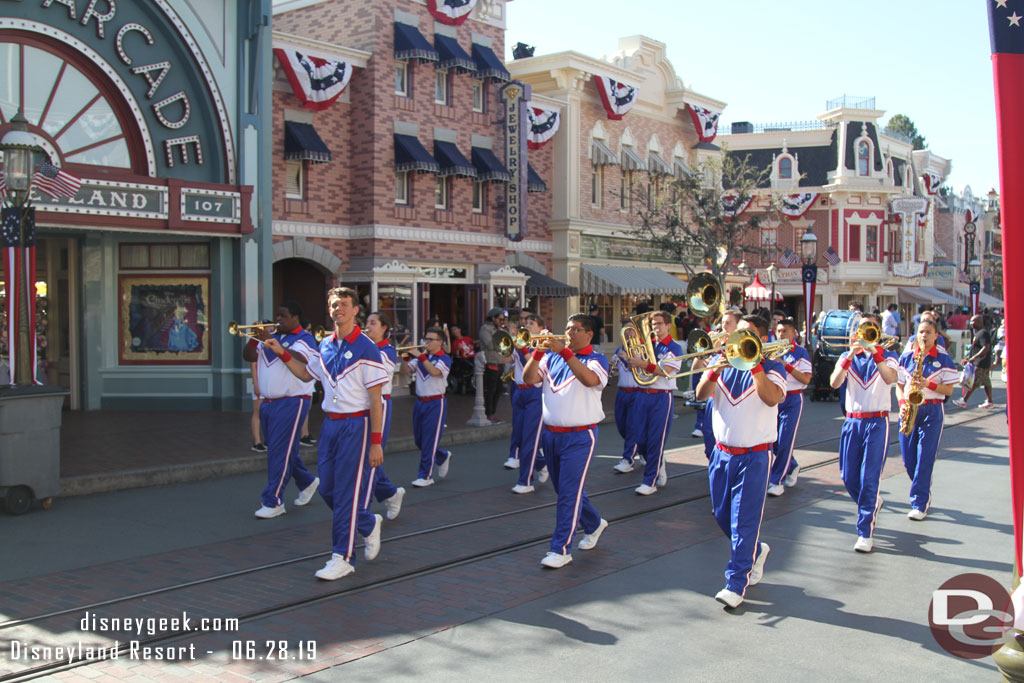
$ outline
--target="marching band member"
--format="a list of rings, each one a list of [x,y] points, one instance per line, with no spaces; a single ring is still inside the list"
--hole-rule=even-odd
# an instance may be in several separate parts
[[[810,357],[806,349],[796,343],[796,321],[792,318],[783,318],[776,326],[776,339],[792,341],[792,349],[778,360],[783,361],[787,376],[787,396],[778,408],[778,429],[779,435],[773,449],[774,459],[769,478],[768,495],[779,496],[785,492],[785,487],[795,486],[800,468],[793,455],[796,434],[802,413],[804,402],[804,392],[812,376],[812,367]]]
[[[871,552],[873,548],[873,533],[877,515],[883,502],[878,493],[880,475],[886,458],[889,434],[889,413],[891,405],[891,385],[898,381],[898,355],[879,346],[870,351],[851,338],[851,349],[840,356],[830,379],[831,387],[838,388],[845,380],[847,384],[844,409],[846,413],[840,437],[840,468],[843,481],[850,495],[858,503],[857,540],[854,549],[859,552]],[[863,318],[880,324],[879,316],[867,313]]]
[[[900,371],[896,392],[901,408],[910,389],[916,389],[922,392],[924,400],[917,410],[913,431],[908,435],[901,433],[899,439],[902,454],[907,473],[911,480],[909,520],[921,521],[926,518],[930,502],[930,486],[935,459],[943,427],[944,413],[943,403],[944,397],[951,395],[959,378],[955,365],[950,356],[937,348],[938,330],[934,322],[923,317],[916,332],[917,350],[905,352],[899,359]],[[916,373],[923,362],[919,378]]]
[[[391,323],[389,318],[385,313],[375,312],[368,316],[366,333],[380,350],[382,363],[388,376],[388,380],[381,388],[384,412],[381,449],[386,448],[392,417],[392,395],[393,377],[397,361],[397,354],[394,347],[390,342]],[[395,520],[400,512],[405,493],[404,487],[397,487],[389,480],[381,465],[372,469],[369,476],[366,494],[364,500],[364,507],[368,509],[374,495],[385,507],[387,520]]]
[[[676,380],[667,376],[678,372],[681,362],[677,360],[666,362],[663,368],[655,362],[646,362],[638,355],[630,358],[629,363],[632,368],[642,368],[657,377],[651,385],[637,388],[633,413],[634,433],[638,446],[646,458],[643,481],[634,491],[639,495],[650,495],[656,492],[658,487],[667,485],[667,468],[664,459],[664,447],[673,417],[673,393],[676,388]],[[671,338],[670,331],[672,316],[664,311],[656,311],[651,316],[652,332],[656,340],[653,345],[657,361],[668,357],[677,357],[682,355],[681,347]]]
[[[443,334],[441,328],[431,327],[426,331],[424,352],[414,359],[407,353],[403,359],[402,372],[415,372],[417,400],[413,415],[414,441],[422,453],[417,479],[412,482],[412,486],[423,487],[433,485],[435,469],[439,479],[446,478],[451,460],[451,452],[439,449],[445,423],[447,378],[451,367],[450,357],[442,350]]]
[[[636,428],[634,416],[636,394],[638,387],[629,362],[629,357],[621,345],[615,352],[617,367],[617,390],[614,407],[614,412],[616,427],[623,440],[623,448],[622,459],[612,469],[618,473],[627,473],[633,471],[633,463],[635,458],[640,455],[634,432]]]
[[[717,371],[713,366],[703,374],[697,389],[697,399],[715,398],[711,418],[716,441],[709,465],[709,478],[713,513],[721,529],[731,540],[731,558],[725,571],[726,586],[714,597],[732,609],[742,604],[747,587],[759,583],[763,577],[764,565],[771,547],[758,540],[772,455],[770,450],[777,439],[778,404],[785,399],[786,378],[783,364],[770,360],[763,360],[748,372],[729,366]],[[742,316],[737,328],[750,330],[764,342],[768,337],[768,323],[757,315]]]
[[[596,447],[598,432],[597,425],[604,417],[600,394],[608,380],[608,365],[605,355],[594,351],[591,342],[594,334],[592,317],[584,314],[575,314],[569,318],[565,329],[570,343],[567,348],[559,339],[544,340],[524,367],[524,381],[528,384],[543,383],[543,428],[542,445],[557,498],[556,511],[556,524],[549,551],[541,561],[542,566],[559,569],[573,561],[569,549],[577,524],[581,524],[585,534],[577,546],[580,550],[592,550],[609,523],[602,519],[583,491],[586,475]]]
[[[702,426],[706,457],[710,461],[716,438],[713,431],[713,422],[711,418],[713,411],[713,394],[707,398],[705,409],[705,417]],[[725,333],[718,341],[719,346],[723,344],[728,335],[735,331],[744,315],[738,310],[731,309],[724,312],[721,322],[721,331]],[[706,365],[707,361],[701,358],[696,358],[694,369],[698,369]]]
[[[529,384],[524,382],[523,369],[533,349],[527,347],[513,352],[515,390],[512,396],[513,416],[513,425],[509,459],[506,464],[514,461],[515,465],[519,470],[518,482],[511,490],[518,495],[535,491],[533,482],[535,475],[537,483],[543,483],[548,480],[549,475],[543,456],[539,455],[542,429],[542,394],[541,383]],[[546,334],[543,318],[535,314],[528,314],[524,328],[532,335]]]
[[[309,411],[314,383],[295,377],[266,343],[272,339],[291,353],[298,363],[313,362],[317,357],[315,340],[300,324],[301,310],[297,301],[289,300],[282,303],[275,316],[277,327],[272,335],[263,327],[254,328],[255,338],[250,340],[243,350],[243,360],[256,364],[257,378],[262,400],[259,410],[259,417],[265,431],[268,472],[268,483],[261,494],[262,506],[254,513],[257,518],[266,520],[286,513],[281,493],[293,475],[301,492],[294,502],[297,506],[305,506],[316,493],[319,480],[306,469],[299,454],[301,427]],[[258,349],[259,341],[264,343],[262,350]]]
[[[323,475],[319,493],[333,512],[332,531],[333,557],[314,575],[323,580],[336,580],[354,572],[356,532],[365,537],[364,557],[372,561],[380,551],[382,516],[370,514],[360,501],[370,469],[383,464],[382,438],[383,406],[380,389],[389,381],[379,349],[360,329],[355,321],[360,308],[355,290],[341,286],[328,292],[328,307],[335,324],[335,332],[321,341],[319,358],[307,364],[294,357],[274,339],[264,342],[300,380],[309,381],[315,378],[323,384],[325,394],[322,406],[325,416],[318,442],[318,472]]]

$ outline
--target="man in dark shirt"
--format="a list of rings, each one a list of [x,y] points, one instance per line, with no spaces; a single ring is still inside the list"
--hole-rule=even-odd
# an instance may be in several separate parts
[[[594,322],[593,346],[598,347],[604,340],[604,323],[603,319],[600,315],[600,308],[596,305],[590,305],[589,314]]]
[[[992,401],[992,388],[989,374],[992,361],[992,344],[990,331],[985,327],[983,316],[975,315],[970,320],[971,327],[974,331],[973,341],[967,352],[964,362],[975,363],[975,377],[973,386],[964,395],[962,399],[953,399],[953,403],[962,408],[966,407],[967,402],[974,390],[980,386],[984,387],[986,395],[986,401],[981,404],[980,408],[995,408],[999,407]]]

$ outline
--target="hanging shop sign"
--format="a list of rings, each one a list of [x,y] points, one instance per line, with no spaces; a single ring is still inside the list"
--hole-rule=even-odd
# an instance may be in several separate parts
[[[900,238],[902,242],[902,260],[893,263],[892,270],[896,276],[913,278],[924,274],[926,262],[914,260],[918,226],[917,215],[923,215],[927,213],[929,201],[921,197],[900,197],[892,200],[892,211],[898,218],[900,225]]]
[[[504,103],[506,139],[506,166],[512,177],[512,181],[506,184],[506,237],[512,241],[520,241],[526,236],[527,214],[526,189],[528,185],[527,146],[527,137],[524,126],[528,125],[527,107],[531,96],[530,87],[518,81],[511,81],[501,90]]]

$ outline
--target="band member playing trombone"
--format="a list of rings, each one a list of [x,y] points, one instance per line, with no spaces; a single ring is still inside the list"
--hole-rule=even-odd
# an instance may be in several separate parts
[[[540,563],[547,568],[560,568],[572,562],[570,547],[577,525],[581,524],[585,534],[576,546],[581,550],[592,550],[609,523],[602,519],[584,492],[585,479],[597,444],[598,431],[597,424],[605,417],[600,395],[608,380],[608,366],[606,357],[592,348],[593,320],[589,315],[575,314],[569,318],[566,327],[568,347],[558,338],[545,340],[531,356],[524,369],[523,378],[526,384],[543,383],[543,424],[542,445],[557,499],[555,529],[550,542],[550,550]]]
[[[709,396],[704,409],[704,420],[702,424],[702,433],[705,446],[705,454],[709,461],[715,444],[715,438],[712,421],[713,405],[714,398]],[[743,315],[740,311],[733,309],[724,311],[721,321],[721,334],[718,338],[717,343],[722,344],[727,336],[736,331]],[[704,367],[707,361],[701,358],[695,358],[693,369]]]
[[[267,519],[284,514],[286,509],[281,495],[293,476],[301,492],[293,502],[298,506],[305,506],[315,494],[320,480],[307,470],[299,455],[301,427],[309,412],[314,384],[311,378],[304,380],[294,375],[278,357],[268,344],[271,339],[302,364],[318,360],[317,345],[312,335],[300,326],[301,308],[295,300],[282,302],[276,313],[276,330],[271,334],[265,326],[253,327],[253,337],[243,349],[243,360],[255,364],[262,400],[259,417],[266,435],[268,474],[268,482],[261,495],[262,505],[255,513],[256,518]],[[263,349],[258,348],[263,341]]]
[[[750,370],[742,369],[731,364],[711,366],[703,375],[697,387],[697,399],[715,398],[711,418],[716,441],[709,466],[709,478],[713,513],[724,534],[731,539],[732,553],[725,572],[726,586],[714,597],[732,609],[742,604],[746,588],[761,581],[770,546],[758,541],[771,459],[771,449],[777,438],[777,407],[785,398],[786,383],[785,370],[781,363],[771,360],[753,358],[746,363]],[[764,343],[768,337],[768,323],[758,316],[746,315],[739,323],[736,335],[747,329]]]
[[[655,361],[645,361],[641,356],[632,356],[629,360],[631,368],[642,368],[656,377],[650,385],[638,387],[632,414],[634,423],[633,434],[637,441],[638,447],[646,459],[642,484],[634,490],[639,495],[650,495],[656,492],[658,487],[667,485],[667,470],[663,455],[665,443],[673,417],[673,393],[676,388],[676,380],[668,376],[679,371],[681,362],[673,359],[682,356],[682,349],[671,337],[672,316],[664,311],[655,311],[651,316]]]
[[[802,413],[804,402],[804,392],[812,376],[812,367],[810,357],[807,351],[796,343],[796,322],[792,317],[780,319],[776,326],[776,339],[791,341],[792,349],[780,358],[787,372],[787,397],[778,407],[778,438],[773,449],[774,459],[769,478],[768,495],[779,496],[785,492],[785,487],[796,486],[799,470],[799,465],[793,456],[795,438]]]
[[[397,361],[397,353],[390,340],[391,326],[390,318],[385,313],[373,312],[368,316],[366,333],[379,349],[382,363],[388,376],[388,380],[382,387],[383,411],[381,448],[386,448],[392,417],[392,393],[393,377]],[[364,499],[364,507],[369,509],[372,497],[376,496],[377,500],[385,505],[387,520],[395,520],[400,512],[405,493],[404,487],[397,487],[390,481],[382,466],[373,467],[368,478],[366,493]]]
[[[532,384],[524,383],[523,370],[532,352],[530,345],[524,345],[513,353],[515,390],[512,396],[513,420],[509,458],[505,466],[511,464],[520,471],[517,483],[511,490],[519,495],[535,491],[534,477],[539,484],[547,481],[549,475],[543,458],[540,454],[540,444],[542,428],[542,391],[540,382]],[[545,334],[543,318],[535,314],[528,314],[524,328],[532,337]]]
[[[451,358],[442,349],[443,331],[440,327],[431,327],[426,332],[424,350],[416,359],[407,353],[403,359],[402,372],[415,372],[417,401],[414,407],[413,418],[414,440],[421,453],[421,458],[417,479],[412,482],[413,487],[426,487],[434,484],[435,470],[439,480],[445,478],[450,465],[451,453],[439,448],[444,427],[447,407],[445,393],[447,389],[447,379],[451,366]]]

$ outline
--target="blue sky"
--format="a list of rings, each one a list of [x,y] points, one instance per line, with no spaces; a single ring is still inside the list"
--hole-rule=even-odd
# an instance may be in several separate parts
[[[511,46],[520,41],[537,47],[536,55],[572,50],[596,57],[616,52],[619,37],[641,34],[666,44],[668,58],[686,86],[728,103],[722,120],[762,122],[808,120],[825,111],[825,102],[844,94],[876,98],[876,107],[886,112],[881,122],[900,112],[912,118],[933,153],[952,159],[952,172],[947,180],[958,193],[968,184],[977,196],[998,185],[993,86],[985,2],[994,0],[862,0],[858,3],[799,0],[777,3],[754,0],[709,1],[669,0],[515,0],[508,3],[507,59],[511,60]]]

